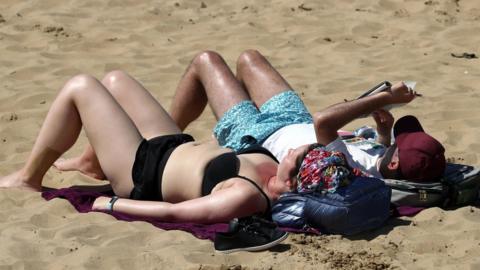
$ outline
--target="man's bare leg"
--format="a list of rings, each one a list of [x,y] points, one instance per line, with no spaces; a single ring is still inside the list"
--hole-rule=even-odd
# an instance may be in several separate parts
[[[264,56],[255,50],[247,50],[240,55],[237,61],[237,78],[245,87],[249,95],[257,107],[261,107],[267,100],[276,95],[292,88],[276,69],[272,66]]]
[[[180,81],[170,108],[170,115],[177,125],[183,130],[193,121],[199,117],[203,111],[208,101],[214,113],[217,120],[223,116],[223,114],[235,105],[244,100],[249,100],[249,96],[241,84],[236,78],[228,66],[220,55],[211,51],[206,51],[197,55],[192,61]]]
[[[166,112],[160,104],[155,99],[139,82],[123,71],[112,71],[103,78],[102,83],[112,95],[131,119],[144,138],[149,139],[161,135],[176,133],[181,133],[181,131],[168,116]],[[53,164],[56,168],[62,171],[79,171],[91,177],[98,179],[106,179],[104,174],[97,158],[95,152],[91,146],[88,144],[84,151],[80,156],[69,159],[59,159]]]

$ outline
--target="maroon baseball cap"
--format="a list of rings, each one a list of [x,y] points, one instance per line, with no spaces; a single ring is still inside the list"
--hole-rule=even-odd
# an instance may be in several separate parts
[[[425,133],[417,118],[411,115],[407,115],[396,121],[394,128],[394,135],[398,151],[400,171],[405,179],[420,182],[432,181],[436,180],[443,175],[446,166],[446,162],[444,154],[445,150],[443,146],[436,139]]]

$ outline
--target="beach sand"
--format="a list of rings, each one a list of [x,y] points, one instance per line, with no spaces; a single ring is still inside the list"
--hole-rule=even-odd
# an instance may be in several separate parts
[[[27,157],[44,118],[58,91],[69,77],[84,72],[101,78],[106,72],[117,69],[125,70],[141,81],[167,109],[178,81],[192,57],[202,50],[219,51],[233,69],[239,53],[247,49],[256,49],[266,55],[302,97],[311,112],[356,96],[381,81],[414,80],[422,97],[392,112],[396,118],[409,114],[417,115],[427,131],[444,143],[450,160],[480,167],[480,88],[480,59],[455,58],[451,54],[480,53],[480,3],[476,0],[388,0],[260,1],[246,0],[230,1],[208,0],[199,1],[71,0],[49,0],[35,1],[1,0],[0,9],[0,176],[20,168]],[[15,190],[0,190],[0,269],[390,269],[480,269],[480,209],[469,207],[446,211],[438,208],[427,209],[413,218],[392,219],[381,229],[354,237],[291,235],[284,243],[269,251],[223,255],[215,253],[211,242],[180,231],[163,231],[143,222],[123,222],[103,213],[80,214],[65,200],[57,199],[47,202],[37,193]],[[44,186],[59,188],[78,184],[89,185],[105,184],[74,172],[60,172],[52,168],[45,177]],[[209,137],[216,120],[208,108],[186,131],[199,138]],[[87,141],[83,133],[78,142],[64,157],[71,157],[80,154]],[[360,119],[348,125],[347,130],[373,123],[371,119]]]

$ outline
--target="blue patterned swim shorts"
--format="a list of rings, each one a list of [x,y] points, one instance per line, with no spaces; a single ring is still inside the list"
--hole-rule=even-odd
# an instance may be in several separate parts
[[[258,109],[251,100],[246,100],[237,104],[227,111],[218,122],[213,131],[220,145],[237,151],[255,144],[260,144],[268,138],[274,132],[283,127],[293,124],[308,124],[313,123],[311,115],[298,95],[294,91],[290,90],[281,93],[274,96],[266,102]]]

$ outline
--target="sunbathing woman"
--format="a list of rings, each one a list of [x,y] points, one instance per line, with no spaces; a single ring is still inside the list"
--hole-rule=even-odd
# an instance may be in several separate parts
[[[276,200],[279,195],[294,188],[295,159],[304,154],[306,148],[295,150],[279,165],[269,153],[260,148],[255,148],[236,154],[225,148],[219,147],[215,142],[201,143],[194,141],[190,135],[183,134],[156,100],[135,80],[123,72],[115,71],[107,75],[101,82],[88,75],[79,75],[69,80],[61,90],[50,108],[28,160],[20,170],[0,179],[0,188],[17,187],[31,190],[40,191],[43,177],[52,164],[56,160],[75,143],[83,127],[102,170],[119,199],[114,202],[108,197],[99,197],[94,204],[94,210],[110,210],[142,216],[155,217],[163,221],[205,223],[224,222],[236,217],[246,216],[267,211],[271,202]],[[241,87],[237,80],[212,80],[211,85],[206,78],[208,87]],[[222,115],[222,111],[217,109],[216,114]],[[225,111],[232,104],[225,104]],[[218,72],[232,72],[227,69]]]

